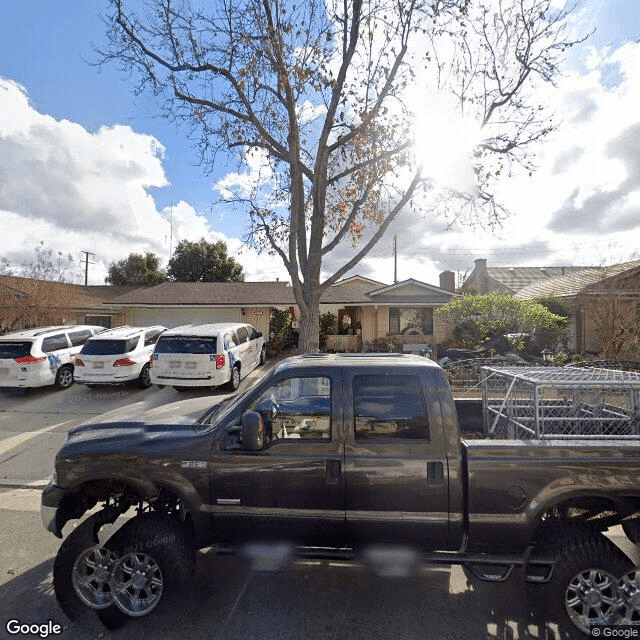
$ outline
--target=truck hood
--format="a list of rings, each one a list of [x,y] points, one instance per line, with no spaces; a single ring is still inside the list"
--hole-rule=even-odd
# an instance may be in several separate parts
[[[152,437],[164,437],[172,433],[193,433],[193,426],[196,420],[206,412],[213,411],[219,403],[212,403],[210,398],[192,398],[151,408],[145,407],[145,402],[134,403],[125,407],[108,412],[92,419],[68,431],[65,442],[69,444],[89,441],[108,440],[112,442],[116,439],[129,442]]]

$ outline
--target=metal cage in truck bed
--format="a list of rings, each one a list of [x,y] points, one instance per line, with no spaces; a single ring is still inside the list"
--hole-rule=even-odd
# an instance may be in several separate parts
[[[640,373],[607,369],[589,369],[566,367],[531,366],[527,367],[483,367],[481,377],[485,433],[489,438],[508,439],[631,439],[640,436]]]

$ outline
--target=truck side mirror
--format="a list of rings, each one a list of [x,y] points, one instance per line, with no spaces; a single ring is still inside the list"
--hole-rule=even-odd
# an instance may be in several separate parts
[[[241,440],[243,448],[247,451],[258,451],[264,448],[266,438],[265,433],[265,427],[263,418],[259,412],[255,411],[246,411],[242,417],[241,426]]]

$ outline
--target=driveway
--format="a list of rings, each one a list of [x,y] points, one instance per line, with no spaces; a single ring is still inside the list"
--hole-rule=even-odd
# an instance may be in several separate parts
[[[10,389],[0,389],[0,487],[21,487],[44,488],[51,473],[55,455],[63,443],[66,431],[88,420],[128,405],[135,406],[140,412],[177,401],[184,401],[189,410],[203,410],[231,394],[225,388],[179,392],[171,388],[159,388],[155,386],[145,390],[130,386],[106,386],[92,389],[84,385],[75,384],[67,390],[60,390],[50,387],[26,390]],[[255,369],[242,381],[239,392],[268,372],[276,361],[270,361],[266,366]]]

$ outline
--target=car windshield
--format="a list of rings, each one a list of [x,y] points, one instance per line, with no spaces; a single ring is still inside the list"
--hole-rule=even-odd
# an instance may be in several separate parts
[[[4,342],[0,343],[0,359],[12,359],[21,358],[29,356],[32,344],[31,342],[20,341],[22,342]]]
[[[138,338],[135,338],[127,340],[123,339],[101,340],[90,340],[84,344],[80,353],[84,355],[117,355],[127,353],[133,350],[138,342]]]
[[[155,353],[177,353],[200,354],[213,354],[217,353],[217,342],[215,337],[170,336],[162,336],[159,340],[155,348]]]

